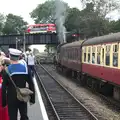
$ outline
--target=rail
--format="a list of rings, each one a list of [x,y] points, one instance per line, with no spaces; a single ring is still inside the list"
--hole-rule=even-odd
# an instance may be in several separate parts
[[[73,119],[78,120],[98,120],[98,118],[97,118],[79,101],[61,84],[57,81],[56,80],[42,65],[37,65],[35,69],[36,71],[36,73],[39,79],[50,102],[56,116],[58,120],[71,120],[69,119],[75,120]]]

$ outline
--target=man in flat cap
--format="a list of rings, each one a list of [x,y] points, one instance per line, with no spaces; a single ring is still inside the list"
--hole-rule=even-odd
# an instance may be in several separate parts
[[[35,102],[35,93],[34,86],[31,74],[29,71],[29,67],[28,69],[26,62],[23,60],[19,60],[19,58],[22,52],[16,49],[10,48],[9,50],[11,63],[7,68],[8,72],[12,79],[15,83],[17,87],[21,88],[25,88],[26,86],[26,82],[28,83],[29,87],[30,90],[34,92],[33,93],[31,96],[30,103],[34,104]],[[27,103],[20,101],[17,99],[17,95],[16,90],[10,79],[8,75],[4,70],[2,76],[3,77],[2,90],[2,106],[5,107],[6,107],[6,104],[8,104],[8,111],[10,119],[11,120],[17,120],[17,116],[18,110],[19,110],[21,117],[21,119],[19,120],[29,120],[28,116],[27,115]],[[7,95],[7,99],[6,97]]]

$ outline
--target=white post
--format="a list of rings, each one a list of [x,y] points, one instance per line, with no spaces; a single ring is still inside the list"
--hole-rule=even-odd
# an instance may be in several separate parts
[[[17,48],[17,43],[18,41],[16,39],[16,50]]]
[[[25,45],[26,43],[25,38],[26,40],[25,36],[25,32],[24,31],[24,36],[23,47],[23,51],[25,54],[25,48],[26,50]]]

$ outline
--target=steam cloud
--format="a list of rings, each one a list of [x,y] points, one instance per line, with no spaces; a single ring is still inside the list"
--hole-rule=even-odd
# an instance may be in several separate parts
[[[58,34],[59,42],[62,43],[66,42],[66,28],[64,27],[65,17],[66,7],[63,2],[64,1],[59,0],[55,0],[55,4],[56,8],[55,13],[56,11],[55,18],[57,28],[58,32],[57,30]]]

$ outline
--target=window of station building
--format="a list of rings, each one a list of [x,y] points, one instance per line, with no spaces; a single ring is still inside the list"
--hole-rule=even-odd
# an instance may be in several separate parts
[[[101,50],[101,46],[97,46],[97,64],[100,64]]]
[[[108,67],[110,64],[110,53],[111,45],[106,45],[106,52],[105,59],[105,63]]]
[[[113,65],[114,67],[118,67],[118,51],[119,47],[117,43],[116,45],[113,45]]]
[[[96,48],[94,47],[92,47],[92,63],[95,64],[95,52]]]
[[[88,47],[88,63],[90,63],[91,58],[91,54],[90,56],[91,52],[91,47]]]

